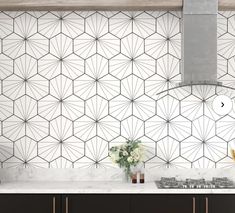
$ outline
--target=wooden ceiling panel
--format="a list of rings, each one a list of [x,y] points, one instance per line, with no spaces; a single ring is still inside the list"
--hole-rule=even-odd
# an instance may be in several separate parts
[[[0,0],[0,10],[182,10],[183,0]],[[219,0],[219,10],[235,10],[235,0]]]

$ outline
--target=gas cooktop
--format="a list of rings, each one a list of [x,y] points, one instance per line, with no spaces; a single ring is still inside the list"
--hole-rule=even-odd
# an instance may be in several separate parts
[[[198,179],[193,179],[189,178],[184,180],[178,180],[174,177],[163,177],[158,181],[156,181],[156,184],[158,188],[163,189],[216,189],[231,188],[235,188],[235,183],[231,180],[225,177],[220,178],[216,177],[213,177],[212,180],[205,180],[204,178]]]

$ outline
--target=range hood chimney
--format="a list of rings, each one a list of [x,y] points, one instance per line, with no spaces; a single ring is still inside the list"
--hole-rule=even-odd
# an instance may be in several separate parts
[[[179,85],[202,84],[206,84],[221,85],[221,83],[217,82],[217,22],[218,4],[218,0],[184,0],[183,14],[182,39],[182,83]]]

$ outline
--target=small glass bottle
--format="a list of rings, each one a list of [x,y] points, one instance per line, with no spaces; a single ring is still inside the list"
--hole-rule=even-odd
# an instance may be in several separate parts
[[[144,183],[145,182],[144,173],[140,173],[140,183]]]
[[[132,173],[131,177],[133,185],[134,184],[138,183],[137,182],[137,173],[135,171],[134,173]]]
[[[145,181],[144,167],[142,167],[140,171],[140,183],[144,183]]]

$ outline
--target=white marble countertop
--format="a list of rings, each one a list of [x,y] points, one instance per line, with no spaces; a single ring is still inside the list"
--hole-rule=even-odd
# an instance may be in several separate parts
[[[123,174],[120,170],[99,168],[95,170],[81,169],[5,169],[0,169],[0,180],[2,180],[0,187],[0,194],[9,193],[20,193],[51,194],[87,194],[98,193],[108,194],[106,193],[115,194],[235,194],[235,189],[158,189],[153,180],[158,180],[162,177],[175,177],[179,180],[183,180],[186,178],[205,178],[206,180],[210,180],[214,177],[223,177],[225,176],[235,182],[235,163],[234,168],[224,169],[209,169],[200,170],[194,169],[188,170],[158,169],[153,168],[145,172],[146,183],[140,184],[122,183]]]
[[[110,182],[94,181],[87,182],[85,181],[73,181],[75,182],[67,181],[56,181],[52,182],[46,181],[17,181],[15,182],[2,182],[0,185],[0,194],[9,194],[13,193],[40,194],[235,194],[235,189],[158,189],[154,182],[149,182],[142,184],[136,184],[108,181]]]

